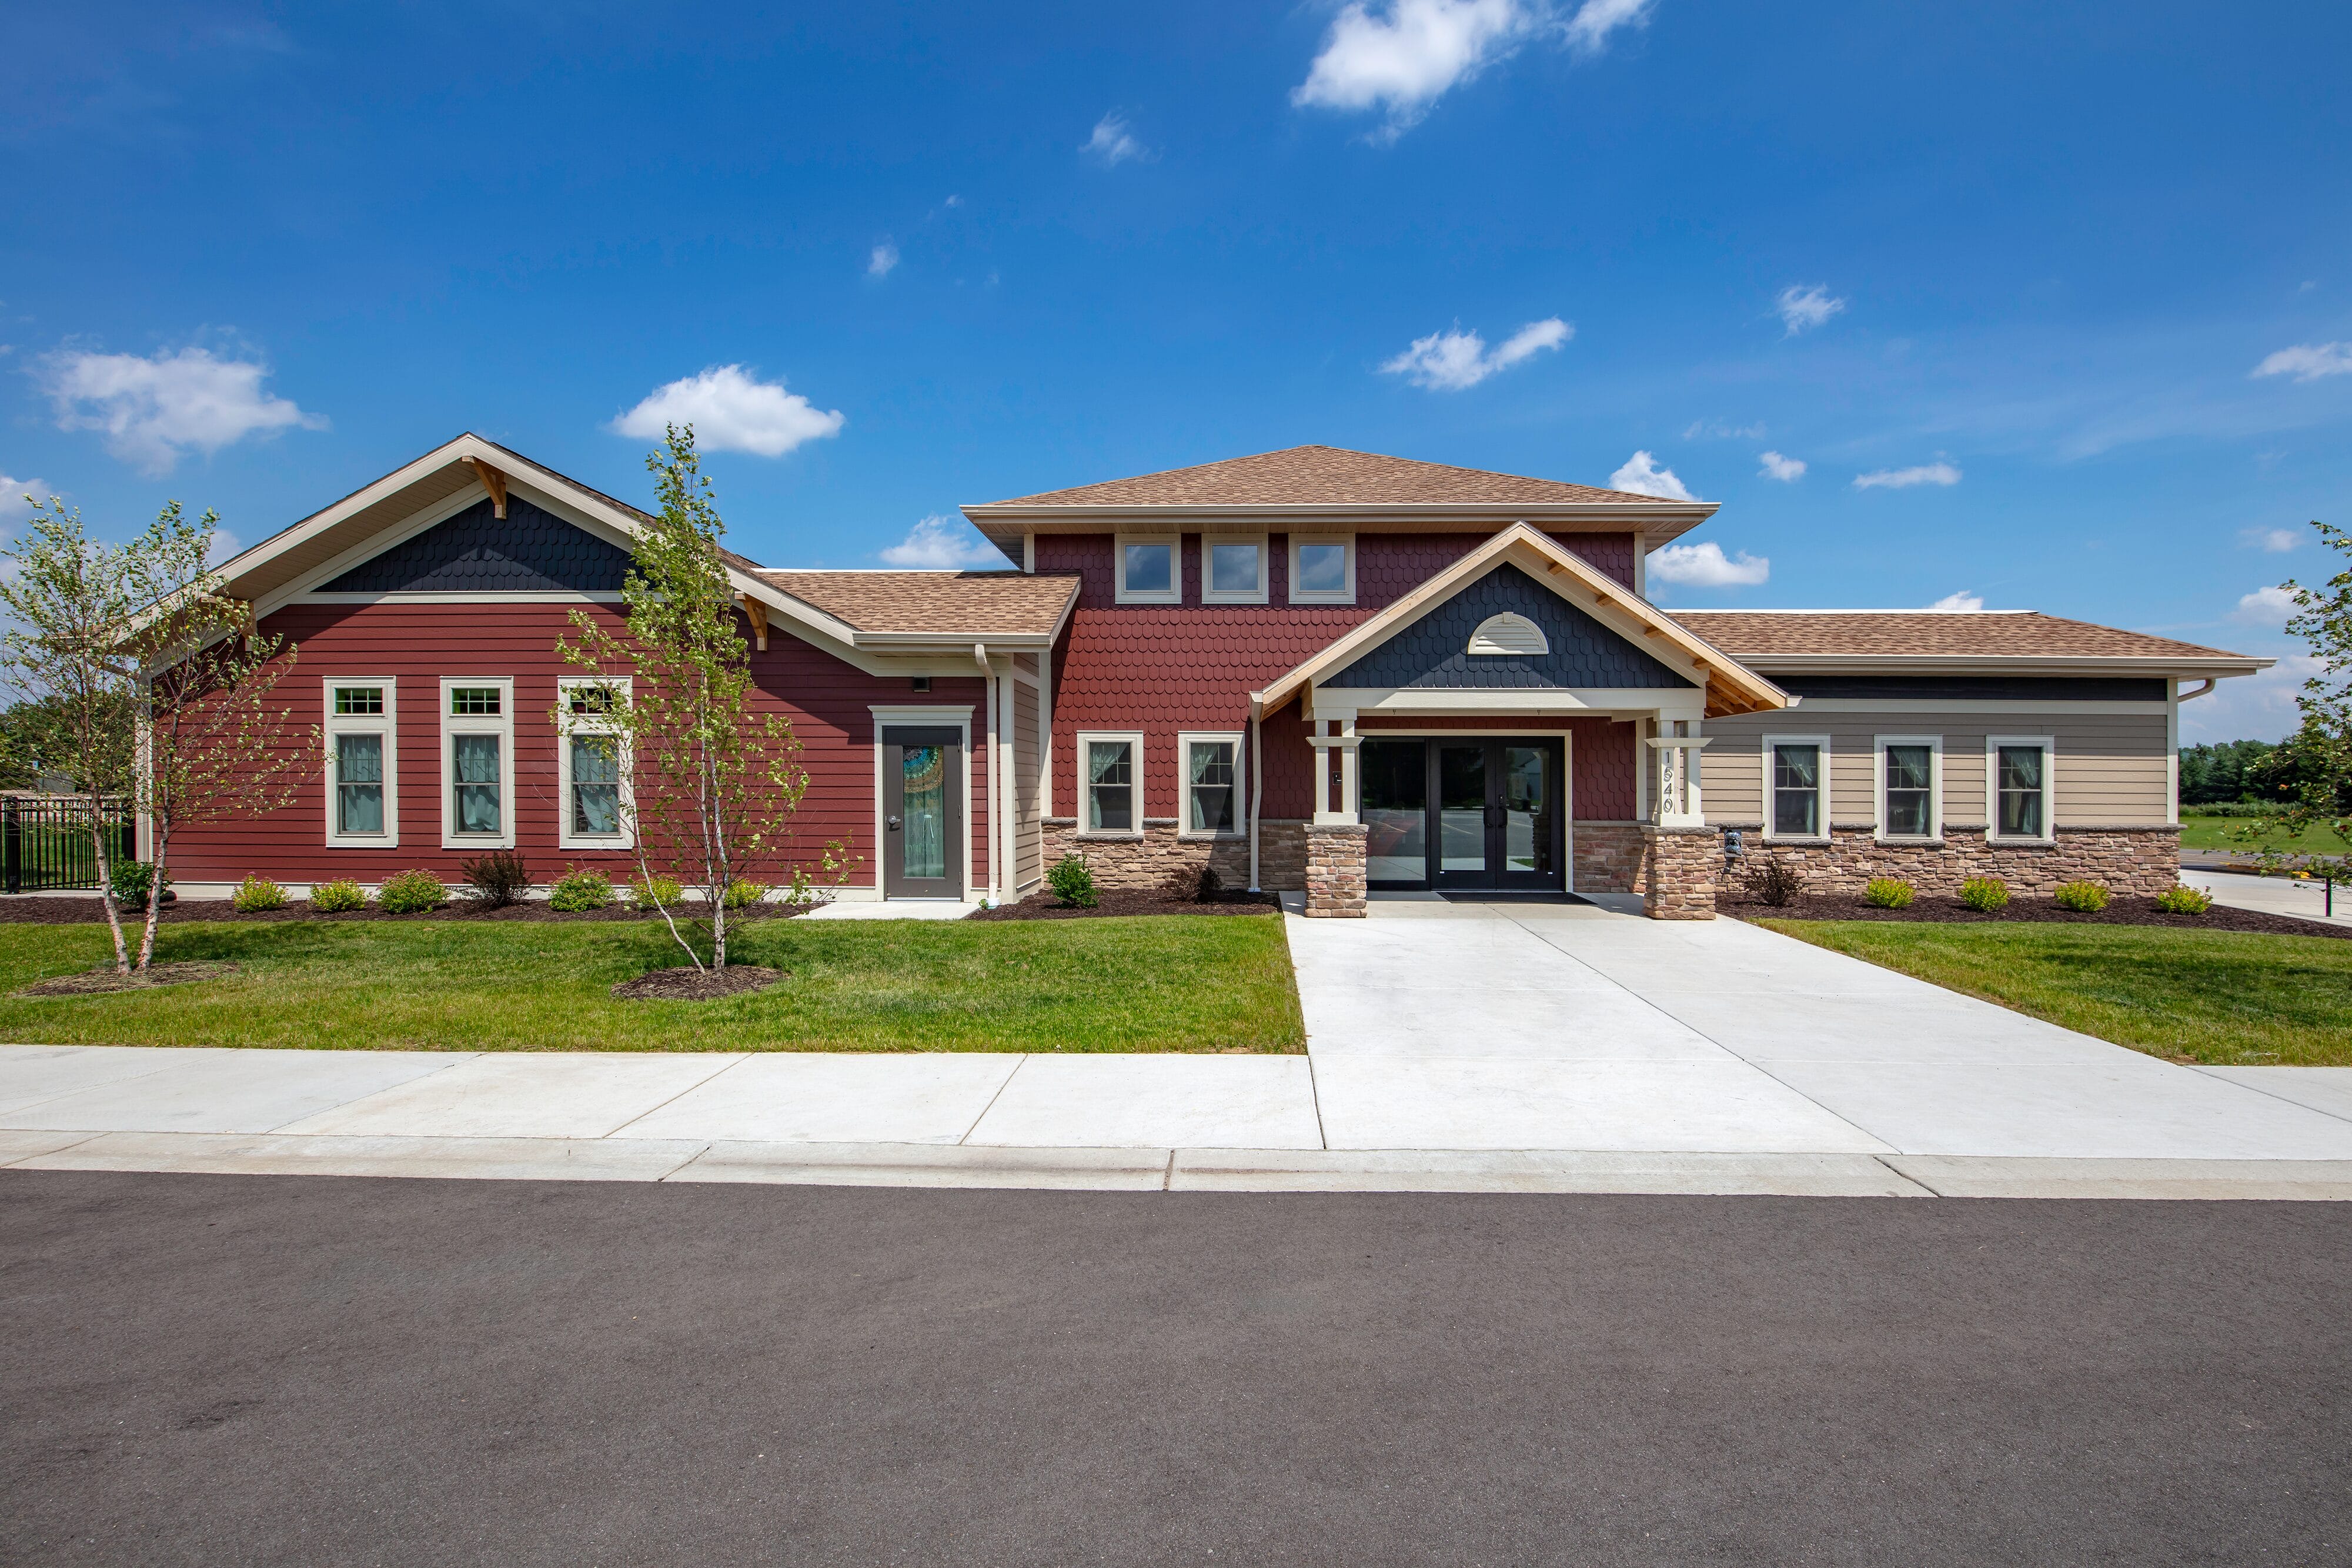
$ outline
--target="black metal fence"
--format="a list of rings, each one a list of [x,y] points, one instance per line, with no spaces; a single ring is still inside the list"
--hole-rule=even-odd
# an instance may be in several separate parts
[[[70,798],[0,796],[0,884],[9,894],[99,887],[98,860],[91,831],[94,816],[106,839],[109,863],[119,863],[135,858],[135,816],[128,802]]]

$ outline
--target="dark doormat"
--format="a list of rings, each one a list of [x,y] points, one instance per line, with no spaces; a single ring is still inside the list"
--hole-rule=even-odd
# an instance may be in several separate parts
[[[1580,895],[1554,889],[1496,889],[1452,888],[1438,890],[1441,897],[1448,902],[1465,903],[1505,903],[1565,904],[1590,904],[1592,901]]]

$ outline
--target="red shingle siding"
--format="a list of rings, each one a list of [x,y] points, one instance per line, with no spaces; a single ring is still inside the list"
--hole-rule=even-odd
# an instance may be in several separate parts
[[[323,778],[312,769],[292,807],[266,819],[228,821],[185,830],[173,845],[173,875],[184,882],[235,881],[252,872],[297,883],[346,875],[368,882],[412,865],[433,869],[451,881],[472,851],[441,849],[439,681],[445,677],[513,677],[517,846],[538,881],[549,881],[567,862],[606,866],[618,877],[634,868],[626,852],[559,850],[556,737],[551,720],[558,678],[577,673],[556,657],[553,644],[569,622],[565,605],[508,602],[293,606],[270,616],[264,625],[299,643],[297,669],[282,688],[301,735],[323,720],[323,681],[333,676],[390,676],[397,680],[399,846],[383,850],[325,845]],[[914,694],[904,678],[870,676],[817,649],[778,632],[768,652],[752,653],[756,706],[792,718],[811,780],[782,855],[756,874],[781,882],[794,861],[814,869],[825,840],[846,838],[862,859],[850,885],[871,886],[875,878],[872,705],[972,707],[974,883],[985,880],[985,701],[980,678],[936,678],[929,694]],[[615,611],[600,604],[591,613],[617,625]]]
[[[1364,534],[1357,536],[1357,603],[1350,606],[1294,606],[1286,603],[1287,538],[1277,533],[1270,538],[1269,603],[1263,605],[1200,604],[1201,536],[1184,535],[1181,553],[1185,604],[1126,607],[1117,604],[1111,537],[1037,535],[1034,563],[1039,572],[1076,572],[1082,579],[1078,600],[1055,661],[1054,696],[1055,809],[1062,816],[1082,812],[1076,737],[1080,731],[1143,730],[1145,737],[1143,816],[1177,817],[1181,800],[1177,737],[1184,731],[1243,731],[1247,726],[1249,691],[1262,688],[1482,543],[1475,534]],[[1313,810],[1313,763],[1304,722],[1295,703],[1265,726],[1265,818],[1305,818]],[[1559,541],[1631,588],[1632,535],[1563,534]],[[1630,772],[1622,786],[1624,817],[1633,816]],[[1603,773],[1594,774],[1595,798],[1607,794]],[[1580,793],[1576,810],[1588,815],[1588,802]]]

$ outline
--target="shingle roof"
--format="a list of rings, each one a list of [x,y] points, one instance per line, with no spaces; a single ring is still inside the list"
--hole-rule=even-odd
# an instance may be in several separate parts
[[[2030,612],[1966,613],[1923,612],[1789,612],[1670,611],[1673,619],[1727,654],[1745,660],[1784,655],[2000,657],[2238,658],[2242,655],[2169,639]]]
[[[1555,481],[1465,468],[1319,445],[1307,445],[997,502],[991,506],[1049,507],[1401,505],[1529,506],[1596,505],[1656,506],[1655,497]]]
[[[950,633],[975,637],[1052,634],[1079,588],[1076,574],[1029,574],[1021,572],[761,570],[757,574],[790,595],[866,633]]]

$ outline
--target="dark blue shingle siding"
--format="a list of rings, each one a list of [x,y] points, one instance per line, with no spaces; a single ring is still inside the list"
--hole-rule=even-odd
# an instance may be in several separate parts
[[[1504,564],[1463,589],[1324,683],[1332,687],[1565,688],[1684,687],[1693,684],[1513,566]],[[1551,651],[1542,655],[1470,655],[1465,649],[1473,632],[1486,618],[1506,612],[1520,614],[1542,628]]]
[[[506,520],[497,519],[488,498],[340,575],[321,590],[334,592],[618,591],[627,569],[629,553],[517,497],[510,497]]]

